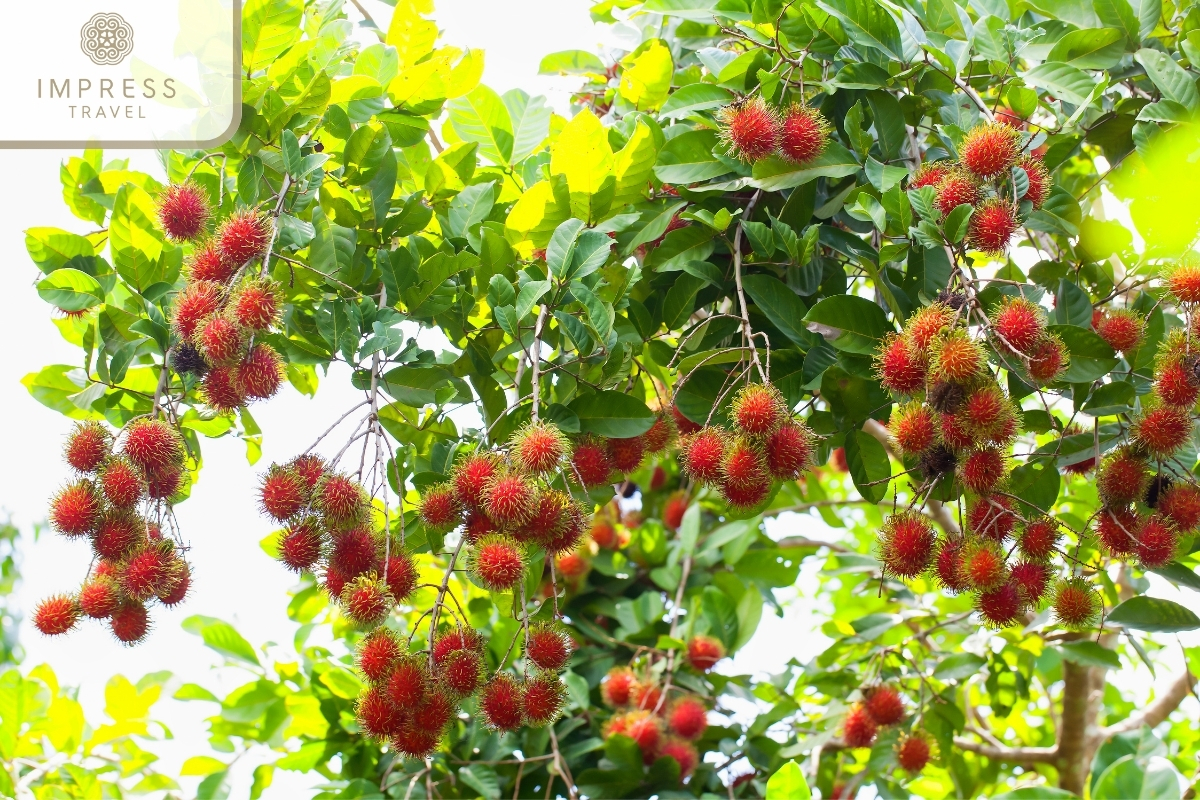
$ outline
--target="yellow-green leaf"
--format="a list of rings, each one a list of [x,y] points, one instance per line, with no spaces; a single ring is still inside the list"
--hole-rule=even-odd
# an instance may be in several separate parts
[[[608,141],[607,131],[590,109],[585,108],[575,115],[564,128],[551,148],[550,170],[552,175],[562,175],[566,179],[570,195],[571,215],[593,223],[611,205],[615,184],[612,174],[615,159]]]
[[[662,106],[669,94],[674,68],[671,52],[666,43],[659,39],[653,39],[643,43],[621,61],[624,68],[618,89],[619,95],[637,109],[644,111],[656,110]]]
[[[334,104],[346,102],[353,100],[380,97],[383,93],[383,88],[375,78],[365,75],[352,75],[333,82],[329,103]]]
[[[242,12],[242,43],[243,67],[252,72],[264,68],[296,42],[302,34],[303,0],[248,0]]]
[[[205,776],[222,771],[226,769],[226,765],[217,759],[209,756],[194,756],[187,759],[182,766],[180,772],[180,776]]]
[[[557,199],[551,181],[540,181],[528,189],[512,208],[506,222],[507,229],[511,232],[511,241],[518,242],[528,239],[533,242],[534,247],[544,248],[559,225],[571,217],[569,205]]]
[[[393,46],[397,49],[401,69],[415,64],[418,60],[432,52],[438,35],[437,25],[433,21],[425,19],[420,15],[433,12],[433,0],[398,0],[386,37],[386,44]]]
[[[640,119],[626,145],[616,154],[613,172],[615,179],[615,189],[612,207],[617,208],[644,199],[648,190],[658,151],[652,128]]]

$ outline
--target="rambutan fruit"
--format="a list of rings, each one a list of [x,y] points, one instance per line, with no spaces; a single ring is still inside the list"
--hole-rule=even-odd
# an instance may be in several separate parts
[[[204,233],[211,213],[207,193],[197,184],[189,181],[181,184],[169,184],[157,197],[157,213],[160,226],[168,238],[174,241],[189,241],[195,239]]]
[[[1104,508],[1097,515],[1095,521],[1095,531],[1098,540],[1111,554],[1118,557],[1132,555],[1136,549],[1138,535],[1143,522],[1131,508]]]
[[[147,471],[146,478],[147,495],[152,499],[159,500],[169,500],[176,497],[184,486],[185,472],[181,466],[171,466],[159,470]]]
[[[97,482],[99,488],[105,500],[111,505],[118,508],[128,508],[136,504],[146,492],[146,485],[141,473],[127,457],[118,457],[109,460],[100,471]]]
[[[410,553],[393,545],[390,555],[380,563],[377,571],[383,578],[395,603],[404,602],[415,590],[419,580],[419,574],[417,566]]]
[[[134,601],[123,601],[109,618],[110,629],[117,640],[128,646],[136,645],[145,639],[150,627],[149,616],[144,604]]]
[[[1001,389],[995,383],[987,383],[968,393],[957,413],[956,417],[975,439],[986,439],[1001,428],[1014,414],[1012,405]]]
[[[1023,608],[1021,595],[1015,583],[1010,580],[995,588],[981,592],[975,599],[975,608],[985,626],[992,629],[999,629],[1012,626],[1020,621]]]
[[[935,206],[943,219],[960,205],[969,205],[974,206],[980,201],[982,194],[978,179],[967,171],[960,168],[956,168],[949,171],[937,185],[937,189],[935,197]]]
[[[176,578],[174,570],[178,563],[174,555],[173,545],[164,541],[156,544],[152,543],[131,554],[123,564],[120,575],[120,584],[125,594],[136,600],[144,602],[155,596],[161,591],[165,593]]]
[[[214,365],[232,365],[242,359],[246,349],[247,338],[245,330],[236,321],[226,314],[216,313],[199,323],[191,339],[208,363]]]
[[[584,488],[591,488],[609,483],[615,468],[609,456],[607,447],[601,438],[588,434],[576,442],[572,455],[573,475]]]
[[[1200,384],[1193,369],[1184,361],[1173,361],[1160,367],[1153,386],[1157,396],[1165,405],[1188,409],[1194,407],[1200,394]]]
[[[701,699],[693,695],[686,695],[674,701],[668,708],[666,712],[666,720],[669,731],[685,739],[694,740],[702,737],[707,727],[707,707]]]
[[[772,477],[782,481],[795,480],[804,472],[815,465],[815,437],[805,424],[790,420],[768,436],[764,444],[768,470]]]
[[[1189,483],[1177,483],[1169,487],[1160,497],[1157,507],[1158,512],[1168,519],[1180,532],[1190,532],[1200,526],[1200,487]]]
[[[939,586],[951,594],[957,594],[970,589],[959,568],[962,551],[965,541],[964,537],[958,536],[940,540],[933,564],[934,575]]]
[[[125,440],[123,452],[138,466],[147,472],[155,472],[180,465],[184,457],[183,440],[177,430],[165,420],[142,417],[130,421],[125,430]]]
[[[175,344],[168,353],[168,364],[173,371],[182,376],[190,376],[194,378],[202,378],[208,373],[210,366],[203,356],[191,341],[185,339]]]
[[[241,209],[225,219],[217,229],[214,238],[220,256],[226,263],[240,267],[253,260],[265,256],[273,232],[271,220],[265,215],[252,209]]]
[[[480,684],[484,667],[482,659],[478,652],[471,650],[459,650],[450,654],[439,667],[437,675],[440,685],[453,695],[459,697],[465,697],[474,693]]]
[[[684,435],[695,433],[702,429],[701,425],[691,420],[680,411],[677,406],[672,405],[669,410],[679,434]]]
[[[341,593],[351,578],[334,565],[328,565],[325,569],[321,585],[331,600],[338,601]]]
[[[1167,518],[1159,514],[1153,514],[1145,522],[1138,533],[1136,551],[1140,566],[1146,570],[1163,568],[1174,561],[1176,549],[1179,541],[1179,534]]]
[[[699,762],[699,755],[695,746],[689,742],[673,737],[668,737],[658,749],[657,757],[672,758],[679,766],[679,772],[681,780],[690,775],[695,769]]]
[[[173,324],[181,338],[190,340],[196,332],[201,322],[207,319],[216,313],[220,305],[222,297],[222,286],[216,282],[206,281],[196,281],[189,284],[176,295],[173,313]]]
[[[944,445],[954,451],[965,451],[973,449],[977,444],[977,438],[963,425],[960,416],[953,414],[942,414],[939,419],[939,438]]]
[[[928,186],[936,187],[950,172],[953,167],[951,162],[944,160],[940,161],[923,163],[909,179],[908,189],[919,189]]]
[[[992,331],[1007,347],[1020,353],[1029,354],[1042,339],[1046,332],[1046,315],[1041,307],[1023,297],[1005,297],[993,311],[991,317]]]
[[[925,389],[926,367],[924,360],[909,347],[906,337],[900,334],[890,333],[885,336],[875,357],[874,367],[881,386],[885,389],[899,394],[910,395]]]
[[[450,654],[459,650],[468,649],[482,653],[486,642],[480,633],[473,629],[459,627],[441,634],[435,638],[432,652],[434,663],[439,666],[445,663]]]
[[[419,515],[426,528],[434,533],[442,533],[455,529],[463,521],[463,509],[453,488],[449,483],[443,483],[426,489],[422,494]]]
[[[899,407],[893,411],[889,425],[889,430],[893,443],[902,455],[911,456],[918,455],[935,445],[937,438],[937,428],[932,410],[922,403],[912,402]]]
[[[302,479],[306,493],[306,497],[311,495],[325,473],[325,465],[323,459],[317,454],[304,454],[294,459],[286,466]]]
[[[1018,547],[1024,558],[1032,561],[1043,562],[1049,559],[1054,553],[1061,538],[1061,534],[1058,523],[1051,517],[1045,516],[1039,516],[1028,521],[1024,524],[1018,537]]]
[[[570,496],[558,490],[544,489],[537,492],[533,505],[533,511],[527,520],[513,535],[521,542],[542,545],[556,540],[563,532],[565,527],[572,522],[569,511],[572,502]]]
[[[975,126],[965,135],[959,145],[959,162],[972,173],[982,178],[989,178],[1007,172],[1016,162],[1020,153],[1021,134],[1016,129],[1002,123],[986,122]]]
[[[716,485],[722,480],[722,466],[729,443],[727,437],[721,429],[714,427],[708,427],[685,438],[681,450],[681,468],[696,483],[704,485]]]
[[[910,348],[918,354],[926,355],[933,344],[952,323],[955,316],[954,310],[944,303],[936,302],[916,310],[906,321],[903,334]]]
[[[952,331],[936,341],[931,348],[930,361],[930,374],[936,381],[957,382],[966,381],[976,376],[983,369],[985,358],[981,346],[968,335],[966,331],[960,329]]]
[[[886,573],[903,578],[914,578],[926,570],[932,560],[936,543],[936,535],[930,522],[924,515],[911,511],[903,511],[891,515],[885,520],[879,532],[878,546],[880,559]]]
[[[774,153],[779,147],[783,131],[779,115],[759,95],[749,99],[726,106],[718,112],[717,117],[721,131],[721,137],[731,156],[749,163],[759,161]]]
[[[1071,630],[1084,630],[1093,626],[1100,618],[1101,602],[1099,594],[1088,580],[1080,576],[1075,576],[1070,578],[1059,580],[1053,592],[1052,605],[1055,619],[1058,623]]]
[[[624,716],[622,733],[633,740],[643,754],[644,760],[651,761],[657,752],[661,740],[663,736],[662,721],[650,711],[644,710],[631,711]]]
[[[273,397],[280,389],[283,381],[285,369],[279,354],[271,345],[260,342],[253,346],[236,369],[236,384],[248,399],[264,400]]]
[[[81,615],[81,610],[77,599],[62,594],[49,597],[40,601],[36,607],[33,616],[33,622],[35,626],[43,635],[52,636],[65,634],[75,627]]]
[[[173,607],[181,603],[187,596],[191,583],[191,569],[187,562],[181,558],[177,557],[174,573],[175,579],[169,582],[158,592],[157,596],[161,604],[166,607]]]
[[[1146,321],[1143,316],[1129,309],[1113,309],[1102,315],[1095,326],[1096,333],[1117,352],[1129,353],[1139,348],[1144,338]]]
[[[330,563],[347,576],[354,577],[365,575],[376,566],[378,548],[370,530],[362,526],[358,526],[333,536],[333,542],[330,554]]]
[[[590,560],[585,554],[577,551],[559,553],[554,560],[559,575],[568,580],[577,580],[583,577],[590,569],[591,565]]]
[[[522,688],[512,676],[507,673],[499,673],[483,686],[478,701],[478,706],[484,722],[490,729],[501,732],[516,731],[523,723]]]
[[[484,488],[482,499],[482,507],[488,517],[500,527],[516,528],[527,522],[534,511],[537,497],[536,490],[527,478],[514,472],[500,471],[493,475]]]
[[[306,487],[303,480],[295,471],[288,467],[281,467],[273,464],[262,478],[259,487],[259,502],[261,511],[274,520],[283,522],[297,515],[306,505]]]
[[[902,733],[896,747],[896,759],[900,767],[910,773],[921,772],[931,759],[931,746],[929,740],[925,734],[919,731],[915,731],[911,733]]]
[[[779,146],[779,153],[787,160],[796,164],[804,164],[811,161],[823,152],[828,142],[831,128],[819,110],[795,103],[788,108],[783,118]]]
[[[668,497],[664,504],[662,512],[662,520],[664,527],[671,531],[678,530],[689,504],[689,499],[685,493],[677,492]]]
[[[631,695],[631,704],[635,709],[649,710],[657,713],[662,697],[662,691],[656,682],[649,680],[647,681],[639,681],[634,684]]]
[[[237,290],[230,301],[233,319],[242,327],[254,331],[267,331],[278,321],[279,313],[278,288],[272,281],[256,279],[243,283]]]
[[[1037,609],[1048,588],[1051,575],[1051,568],[1047,563],[1034,561],[1022,561],[1012,567],[1009,581],[1016,588],[1023,607]]]
[[[968,225],[967,242],[973,248],[994,256],[1002,255],[1006,250],[1013,236],[1019,227],[1017,208],[1006,201],[993,197],[985,200],[977,206]]]
[[[367,507],[367,500],[363,488],[348,476],[329,472],[323,476],[314,491],[313,506],[325,519],[330,524],[335,527],[345,527],[353,524],[361,519]]]
[[[110,576],[93,575],[81,587],[78,598],[79,605],[81,612],[91,618],[100,619],[108,618],[119,605],[121,598],[119,584]]]
[[[101,517],[92,535],[93,550],[102,558],[117,562],[146,539],[146,525],[143,519],[128,511],[110,510]]]
[[[1004,551],[994,539],[986,538],[967,539],[962,549],[959,560],[959,577],[972,590],[984,592],[996,589],[1008,580],[1008,569],[1006,564]]]
[[[320,527],[316,520],[310,517],[299,521],[289,528],[280,532],[277,548],[279,560],[290,569],[296,572],[311,570],[320,558],[322,546],[322,537]]]
[[[776,388],[769,384],[748,384],[738,391],[731,403],[730,418],[736,428],[745,435],[755,437],[767,436],[778,429],[789,418],[786,402]]]
[[[871,746],[875,739],[878,727],[876,722],[862,704],[854,704],[848,711],[842,726],[842,737],[846,746],[850,748],[863,748]]]
[[[188,279],[193,282],[211,281],[220,284],[225,284],[229,282],[237,271],[237,265],[225,262],[221,257],[213,241],[210,239],[197,246],[187,267]]]
[[[570,458],[570,446],[565,435],[554,425],[539,421],[526,424],[514,433],[509,441],[509,452],[512,462],[520,472],[531,475],[539,475],[557,472],[565,460]]]
[[[1024,155],[1018,159],[1016,165],[1025,171],[1028,181],[1028,188],[1022,200],[1027,200],[1032,204],[1034,209],[1040,209],[1050,194],[1052,186],[1052,179],[1041,158],[1035,155]]]
[[[644,446],[647,453],[654,455],[663,453],[674,440],[676,436],[675,426],[670,416],[660,412],[651,426],[642,436]]]
[[[386,739],[395,733],[401,723],[401,712],[389,699],[383,691],[375,687],[368,687],[359,697],[356,704],[356,718],[360,728],[365,735],[374,739]]]
[[[1180,303],[1187,304],[1200,302],[1200,260],[1189,254],[1166,270],[1165,279],[1166,288],[1173,294]]]
[[[553,722],[559,716],[566,704],[566,688],[556,675],[549,673],[540,673],[526,680],[522,691],[522,703],[525,725],[536,728],[543,727]]]
[[[1007,465],[1005,456],[999,448],[987,447],[972,452],[960,462],[958,469],[958,477],[963,486],[969,490],[980,494],[991,492],[1007,478]]]
[[[526,562],[526,555],[521,545],[508,537],[500,535],[491,535],[478,542],[471,550],[468,566],[472,576],[480,585],[491,591],[507,591],[516,586],[524,577]]]
[[[618,535],[616,529],[606,520],[598,517],[593,523],[589,533],[590,537],[597,545],[600,549],[616,549],[619,545]]]
[[[864,707],[873,720],[880,726],[889,726],[899,722],[905,717],[905,709],[903,701],[898,692],[893,687],[884,685],[873,688],[867,692]]]
[[[413,709],[420,706],[429,690],[429,678],[425,659],[414,655],[402,653],[392,663],[386,689],[388,696],[397,707],[404,709]]]
[[[641,466],[645,456],[645,443],[642,436],[626,438],[611,438],[606,441],[606,451],[609,459],[615,469],[622,473],[627,474],[634,472]]]
[[[610,707],[615,708],[627,705],[630,700],[632,688],[637,681],[632,671],[625,667],[616,667],[609,671],[601,683],[601,696],[604,703]]]
[[[1132,430],[1134,441],[1153,457],[1164,459],[1171,456],[1188,442],[1192,435],[1193,423],[1187,412],[1176,407],[1163,405],[1146,409],[1138,419],[1133,423]]]
[[[456,707],[454,700],[446,691],[434,686],[427,692],[423,702],[415,711],[412,716],[412,726],[431,734],[439,739],[454,715]]]
[[[403,651],[401,643],[396,634],[388,628],[380,627],[369,632],[359,643],[356,654],[356,664],[368,681],[375,683],[386,681],[391,675],[395,664]]]
[[[351,580],[341,591],[340,600],[348,618],[357,625],[365,627],[372,627],[380,624],[386,619],[393,604],[393,601],[385,583],[379,578],[372,576],[359,576]]]
[[[1096,477],[1096,486],[1100,498],[1107,506],[1124,506],[1143,498],[1150,479],[1149,469],[1147,460],[1134,453],[1130,447],[1121,447],[1104,458]]]
[[[406,757],[421,760],[430,756],[436,751],[440,738],[440,732],[430,732],[417,727],[414,723],[410,722],[401,727],[392,738],[390,742],[392,748],[398,753]]]
[[[957,466],[957,457],[953,451],[941,444],[935,444],[922,452],[918,461],[917,469],[922,477],[929,480],[953,473]]]
[[[1069,353],[1064,342],[1057,335],[1049,334],[1040,343],[1035,346],[1030,354],[1027,369],[1030,377],[1038,386],[1044,386],[1054,382],[1068,369],[1070,361]]]
[[[72,483],[59,490],[51,500],[49,519],[54,530],[66,536],[74,537],[89,534],[95,529],[101,518],[102,503],[91,480],[83,479]]]
[[[704,672],[711,670],[716,663],[725,657],[725,648],[720,641],[710,636],[699,634],[694,636],[687,641],[687,660],[689,665],[697,671]]]
[[[765,455],[761,449],[747,439],[733,439],[726,452],[721,465],[721,476],[723,486],[739,489],[759,486],[765,482],[769,483],[769,472]]]
[[[79,421],[67,439],[64,450],[64,459],[74,469],[83,473],[91,473],[99,469],[111,453],[112,443],[112,436],[102,424],[96,421]]]
[[[991,539],[1002,543],[1012,532],[1019,517],[1013,512],[1011,500],[1002,495],[984,495],[975,498],[968,503],[966,519],[968,531],[974,535]]]
[[[531,626],[526,644],[526,657],[539,669],[556,672],[563,670],[569,661],[573,648],[572,640],[559,625],[541,622]]]

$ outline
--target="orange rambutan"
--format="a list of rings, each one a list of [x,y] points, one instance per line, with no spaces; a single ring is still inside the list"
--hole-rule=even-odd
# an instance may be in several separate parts
[[[975,126],[965,135],[959,145],[959,153],[960,163],[972,173],[982,178],[989,178],[1004,173],[1015,164],[1019,156],[1021,135],[1019,131],[1002,123],[986,122]]]
[[[720,124],[722,140],[732,156],[746,162],[755,162],[767,157],[778,149],[782,134],[782,126],[778,114],[759,95],[750,99],[726,106],[719,111],[717,117]]]
[[[1060,580],[1055,587],[1052,600],[1052,606],[1055,618],[1058,623],[1071,630],[1082,630],[1092,627],[1099,619],[1101,604],[1099,594],[1088,580],[1080,576],[1075,576],[1070,578]]]

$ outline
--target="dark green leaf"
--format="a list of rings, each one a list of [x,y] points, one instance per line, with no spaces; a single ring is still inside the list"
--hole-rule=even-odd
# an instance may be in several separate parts
[[[1191,610],[1177,603],[1168,600],[1143,596],[1135,596],[1123,602],[1113,609],[1107,619],[1108,623],[1138,630],[1168,633],[1200,629],[1200,618]]]
[[[617,391],[603,391],[581,397],[569,404],[569,408],[579,417],[580,430],[612,438],[632,438],[646,432],[654,422],[655,416],[643,401]]]

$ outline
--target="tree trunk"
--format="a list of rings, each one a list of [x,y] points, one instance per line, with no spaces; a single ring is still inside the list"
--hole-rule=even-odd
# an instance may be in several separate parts
[[[1059,785],[1063,789],[1082,796],[1092,760],[1099,743],[1098,717],[1106,680],[1105,670],[1093,667],[1086,667],[1063,660],[1064,687],[1062,705],[1062,729],[1060,733],[1058,755]]]

